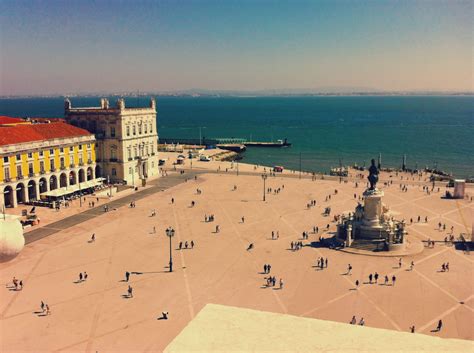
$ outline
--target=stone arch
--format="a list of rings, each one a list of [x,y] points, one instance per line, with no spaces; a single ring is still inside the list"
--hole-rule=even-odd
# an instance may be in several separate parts
[[[67,177],[66,173],[61,173],[60,178],[59,186],[62,187],[66,187],[67,185]]]
[[[18,204],[27,202],[26,201],[27,193],[26,194],[26,189],[24,184],[20,182],[20,183],[17,184],[15,188],[17,201]]]
[[[86,181],[86,177],[84,169],[80,168],[82,169],[79,169],[78,174],[78,179],[79,183],[85,182]]]
[[[100,166],[98,164],[95,169],[96,169],[95,172],[95,174],[96,178],[101,177],[102,177],[102,171]]]
[[[14,199],[13,188],[10,186],[6,186],[3,191],[4,203],[5,207],[11,208],[14,207]]]
[[[37,185],[35,180],[29,180],[28,184],[27,185],[27,189],[28,197],[29,201],[34,201],[38,199],[37,190]]]
[[[58,188],[58,180],[56,176],[57,175],[53,175],[50,177],[49,184],[49,190],[54,190]]]
[[[93,171],[92,167],[88,167],[87,170],[87,179],[88,181],[94,179]]]
[[[48,191],[48,184],[46,178],[45,179],[44,177],[39,179],[39,190],[40,194]]]
[[[75,185],[77,182],[77,175],[75,171],[73,170],[72,169],[69,173],[68,177],[69,179],[69,185]]]

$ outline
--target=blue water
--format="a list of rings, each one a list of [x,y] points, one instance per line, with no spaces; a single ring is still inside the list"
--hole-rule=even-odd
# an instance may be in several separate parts
[[[407,167],[433,167],[436,163],[438,168],[462,177],[474,176],[473,138],[474,134],[474,97],[448,96],[352,97],[287,97],[223,98],[157,97],[159,135],[163,137],[184,138],[199,138],[199,127],[205,137],[234,137],[258,140],[273,140],[287,138],[294,145],[290,148],[277,149],[261,148],[249,148],[244,155],[244,162],[272,165],[278,164],[298,170],[300,152],[302,169],[310,171],[328,171],[331,166],[338,166],[340,157],[344,165],[356,163],[363,165],[382,152],[382,164],[386,166],[399,167],[402,161],[402,155],[407,154]],[[21,99],[0,99],[0,115],[42,117],[63,117],[63,98],[27,98]],[[78,98],[72,98],[72,106],[98,106],[98,98]],[[147,105],[148,98],[126,98],[127,106]],[[109,98],[112,105],[116,98]]]

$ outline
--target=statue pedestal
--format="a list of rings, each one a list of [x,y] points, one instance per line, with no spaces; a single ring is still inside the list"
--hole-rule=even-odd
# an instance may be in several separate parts
[[[383,227],[380,221],[383,211],[382,197],[384,196],[383,191],[375,189],[376,190],[366,190],[364,193],[365,200],[364,201],[364,214],[362,219],[362,223],[360,227],[361,232],[365,238],[380,238],[383,234]]]

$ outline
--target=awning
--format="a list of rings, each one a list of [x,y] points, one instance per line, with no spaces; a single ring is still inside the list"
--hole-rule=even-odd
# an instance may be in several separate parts
[[[83,190],[95,187],[102,184],[102,182],[104,178],[99,178],[87,181],[75,184],[76,185],[70,185],[66,187],[62,187],[57,189],[45,192],[40,194],[41,197],[60,197],[64,196]]]

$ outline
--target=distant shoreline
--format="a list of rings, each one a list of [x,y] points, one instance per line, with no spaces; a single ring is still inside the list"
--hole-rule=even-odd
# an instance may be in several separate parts
[[[195,98],[270,98],[275,97],[279,98],[290,97],[453,97],[457,96],[462,97],[474,97],[474,92],[352,92],[338,93],[334,92],[322,93],[260,93],[242,92],[228,93],[224,92],[204,93],[171,93],[156,93],[150,92],[137,94],[129,92],[121,93],[98,93],[64,94],[38,95],[0,95],[0,99],[20,99],[43,98],[62,98],[66,97],[81,98],[110,97],[130,97],[130,98],[154,96],[158,97]]]

